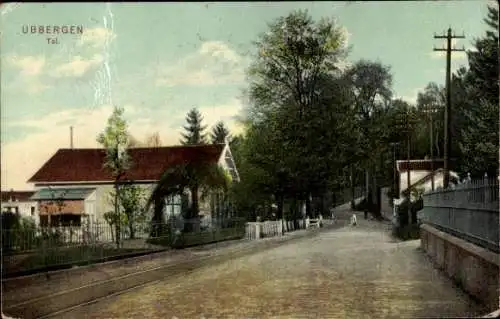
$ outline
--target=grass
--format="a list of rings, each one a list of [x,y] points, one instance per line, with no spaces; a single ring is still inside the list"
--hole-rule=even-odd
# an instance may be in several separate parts
[[[244,229],[234,228],[228,228],[215,231],[209,231],[198,233],[187,233],[183,234],[181,241],[181,247],[187,247],[208,244],[228,240],[243,238],[245,233]]]
[[[2,271],[4,276],[16,276],[29,274],[42,271],[46,271],[64,268],[68,268],[77,265],[84,265],[114,259],[120,256],[132,256],[147,252],[150,250],[133,248],[119,248],[92,246],[77,246],[75,247],[66,247],[56,248],[7,256],[3,257]]]
[[[214,231],[209,231],[193,232],[183,233],[175,239],[168,235],[163,236],[158,238],[148,239],[147,243],[155,245],[160,245],[166,247],[181,248],[208,244],[223,241],[243,238],[245,233],[244,228],[225,228]]]
[[[244,228],[227,228],[214,231],[205,231],[201,232],[185,233],[180,236],[176,242],[172,243],[170,236],[165,236],[146,240],[146,243],[159,246],[154,249],[150,247],[148,249],[139,247],[135,248],[128,247],[124,248],[117,248],[110,246],[85,246],[61,247],[46,249],[38,249],[34,251],[4,255],[2,265],[2,274],[6,277],[12,277],[32,274],[35,273],[86,265],[112,260],[132,257],[159,250],[163,247],[181,248],[208,244],[218,242],[243,238],[245,232]]]

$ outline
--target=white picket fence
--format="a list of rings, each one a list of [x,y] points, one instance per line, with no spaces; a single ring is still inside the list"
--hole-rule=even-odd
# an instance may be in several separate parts
[[[317,227],[324,221],[321,216],[317,219],[311,219],[307,218],[304,220],[299,221],[299,226],[297,229],[293,221],[287,221],[283,222],[282,220],[273,221],[255,222],[250,222],[246,223],[246,228],[245,232],[247,240],[256,240],[264,238],[279,236],[283,236],[283,227],[285,228],[285,232],[289,232],[294,231],[298,229],[307,229]]]

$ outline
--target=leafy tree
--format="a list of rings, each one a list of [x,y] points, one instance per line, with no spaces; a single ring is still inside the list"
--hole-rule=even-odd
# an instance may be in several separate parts
[[[183,126],[186,133],[182,133],[182,138],[181,143],[184,145],[191,145],[206,144],[206,135],[204,132],[207,126],[202,125],[203,117],[196,108],[192,108],[186,116],[187,126]]]
[[[119,202],[122,219],[122,225],[127,225],[128,227],[130,239],[134,239],[137,230],[137,226],[145,221],[145,215],[146,211],[144,209],[146,197],[145,190],[141,186],[132,184],[125,184],[120,186],[119,197]],[[113,225],[116,223],[117,219],[112,216],[108,216]],[[114,205],[115,196],[114,191],[111,194],[111,201]]]
[[[390,152],[389,144],[384,136],[387,131],[382,126],[376,124],[383,122],[387,115],[388,110],[391,106],[392,90],[392,75],[390,71],[390,67],[377,62],[365,60],[359,60],[346,70],[344,79],[349,85],[351,89],[351,99],[358,128],[357,133],[359,135],[356,146],[357,150],[357,154],[352,152],[350,153],[360,160],[360,164],[365,168],[367,176],[371,177],[367,185],[371,190],[372,195],[378,193],[377,188],[379,184],[375,182],[380,178],[379,172],[383,171],[382,167],[384,164],[384,155]],[[368,196],[369,203],[373,203],[372,196]]]
[[[279,210],[281,210],[285,185],[294,186],[288,191],[307,200],[307,211],[310,212],[309,193],[314,189],[318,182],[323,183],[323,169],[319,167],[322,157],[316,150],[319,143],[314,142],[319,136],[315,131],[315,121],[319,119],[315,110],[318,104],[318,91],[321,78],[325,75],[338,75],[340,71],[337,65],[341,58],[345,56],[344,36],[342,31],[331,19],[325,19],[315,22],[306,11],[295,11],[285,17],[281,17],[269,24],[269,31],[261,35],[255,44],[258,53],[249,71],[250,82],[249,95],[251,105],[247,119],[254,124],[253,128],[258,127],[263,135],[269,148],[265,155],[262,147],[255,155],[254,166],[260,166],[266,173],[269,178],[267,184],[276,186]],[[249,141],[265,140],[254,135]]]
[[[463,71],[455,77],[467,97],[462,98],[462,116],[468,121],[462,128],[461,140],[459,144],[463,159],[461,170],[469,172],[474,176],[478,176],[487,172],[489,176],[496,176],[498,168],[498,142],[499,112],[498,51],[498,7],[488,6],[488,15],[485,21],[490,28],[483,37],[475,40],[474,45],[476,50],[468,52],[469,69],[467,73]]]
[[[111,230],[112,238],[112,240],[116,242],[116,240],[117,242],[119,237],[116,237],[118,233],[116,230],[118,227],[126,226],[128,222],[127,217],[124,213],[120,211],[117,213],[114,211],[109,211],[104,213],[104,219],[109,226]],[[114,192],[113,192],[111,201],[110,202],[114,203],[115,201]],[[120,231],[118,236],[122,235]]]
[[[444,86],[440,86],[434,82],[430,82],[425,88],[424,91],[418,93],[416,106],[420,114],[421,121],[420,122],[421,134],[417,137],[419,146],[418,148],[429,151],[424,151],[425,156],[430,154],[430,126],[432,123],[433,135],[433,152],[435,158],[440,158],[443,153],[442,147],[444,142],[443,138],[444,126],[444,111],[446,104],[446,92]]]
[[[224,143],[226,142],[226,138],[229,139],[229,131],[226,127],[222,121],[219,121],[215,126],[212,131],[211,136],[211,140],[213,144]]]
[[[119,214],[119,183],[120,179],[132,163],[126,151],[129,135],[127,131],[127,123],[123,117],[124,109],[120,107],[115,106],[111,115],[108,120],[108,123],[104,131],[98,135],[97,140],[106,150],[106,159],[103,167],[110,169],[115,181],[115,190],[114,211],[117,217]],[[120,246],[121,230],[121,224],[116,222],[116,235],[115,239],[118,247]]]

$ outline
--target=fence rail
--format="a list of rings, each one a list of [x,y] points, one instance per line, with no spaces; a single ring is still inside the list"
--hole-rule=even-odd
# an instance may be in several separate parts
[[[196,220],[171,220],[166,223],[142,225],[136,228],[135,236],[131,238],[126,225],[121,226],[121,239],[117,245],[115,237],[116,233],[114,228],[105,223],[89,223],[80,227],[43,227],[37,226],[23,227],[22,224],[10,229],[2,228],[2,275],[7,276],[15,276],[76,265],[95,263],[100,261],[126,257],[154,252],[172,248],[180,248],[189,246],[206,244],[226,240],[243,238],[245,234],[245,220],[237,219],[203,222]]]
[[[284,234],[283,229],[284,228],[286,232],[290,232],[299,229],[305,228],[304,221],[301,220],[297,222],[291,221],[286,221],[278,220],[276,221],[252,222],[246,223],[245,234],[246,239],[250,240],[254,240],[262,238],[281,236]]]
[[[424,207],[419,214],[420,222],[431,224],[441,230],[476,244],[494,251],[499,252],[499,188],[498,180],[486,179],[471,181],[461,184],[452,189],[440,190],[423,194]]]

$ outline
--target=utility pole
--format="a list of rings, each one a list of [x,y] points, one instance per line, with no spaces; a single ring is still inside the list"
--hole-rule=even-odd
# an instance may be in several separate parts
[[[70,126],[70,148],[73,149],[73,126]]]
[[[407,122],[406,121],[407,127],[407,182],[408,200],[407,204],[408,214],[408,225],[411,226],[413,221],[412,222],[411,203],[411,172],[410,168],[411,166],[410,162],[411,154],[410,150],[411,144],[411,140],[410,136],[411,132],[410,125],[410,114],[408,113],[406,118]]]
[[[438,111],[436,106],[433,104],[429,105],[426,105],[424,112],[428,114],[429,116],[430,141],[430,145],[431,173],[431,186],[433,192],[435,190],[434,169],[434,118],[434,114]]]
[[[434,51],[442,51],[446,52],[446,106],[444,114],[445,119],[444,120],[444,171],[443,188],[446,189],[448,188],[450,179],[449,168],[449,159],[451,151],[451,80],[451,52],[462,52],[466,50],[464,48],[460,49],[452,48],[452,39],[463,39],[466,37],[464,35],[458,36],[452,34],[451,28],[448,28],[446,35],[434,35],[434,39],[447,39],[447,44],[446,48],[433,48]]]

